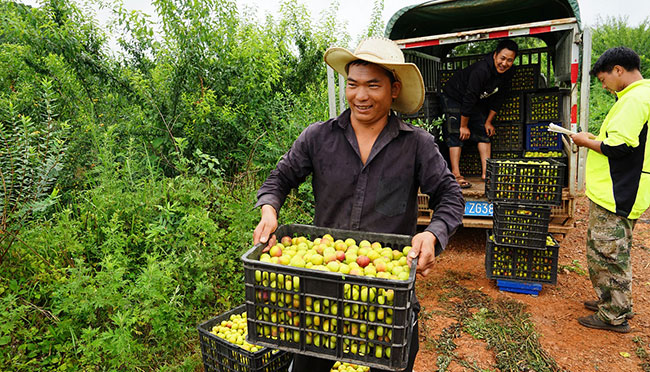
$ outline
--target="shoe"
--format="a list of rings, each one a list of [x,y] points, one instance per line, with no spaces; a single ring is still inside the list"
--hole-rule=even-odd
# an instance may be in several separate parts
[[[614,325],[606,323],[598,318],[595,314],[587,316],[578,318],[578,322],[582,325],[586,327],[597,329],[607,330],[622,333],[629,333],[631,329],[627,321],[619,325]]]
[[[583,303],[585,308],[596,312],[599,310],[598,307],[599,301],[597,300],[589,300],[591,301],[586,301]],[[633,312],[629,312],[627,313],[626,314],[626,319],[631,319],[634,317],[635,313]]]
[[[463,176],[457,176],[456,179],[461,189],[471,188],[472,186],[472,184],[466,180],[465,179]]]

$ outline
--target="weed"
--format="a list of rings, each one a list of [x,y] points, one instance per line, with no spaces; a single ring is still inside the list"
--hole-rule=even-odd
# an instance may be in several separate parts
[[[492,300],[489,296],[478,290],[466,288],[461,284],[461,280],[470,280],[474,277],[470,274],[449,271],[438,285],[443,290],[438,297],[445,308],[444,316],[455,319],[456,322],[443,329],[435,341],[429,341],[438,353],[437,364],[439,371],[446,371],[449,365],[453,361],[465,368],[474,371],[483,371],[475,362],[466,360],[454,353],[457,346],[454,341],[464,332],[487,343],[487,347],[495,352],[495,363],[494,368],[500,371],[561,371],[556,363],[541,347],[533,324],[530,320],[524,304],[514,300],[504,299]],[[433,311],[423,312],[424,319],[431,318]]]
[[[643,372],[650,372],[650,348],[646,348],[648,347],[641,337],[637,336],[633,338],[633,341],[637,346],[635,353],[641,362],[639,365]]]
[[[565,265],[560,265],[559,269],[562,271],[569,271],[574,272],[581,276],[587,276],[587,271],[582,267],[577,259],[574,259],[571,264]]]

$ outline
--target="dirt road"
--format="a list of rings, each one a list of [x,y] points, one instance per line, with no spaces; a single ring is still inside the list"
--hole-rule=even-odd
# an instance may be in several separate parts
[[[624,334],[584,328],[577,323],[577,318],[591,313],[583,307],[582,301],[595,298],[586,270],[586,240],[588,200],[581,196],[577,202],[576,227],[562,239],[559,254],[559,271],[556,285],[544,285],[538,296],[500,292],[493,281],[486,279],[484,266],[485,250],[485,230],[461,229],[452,239],[446,251],[438,258],[436,271],[426,278],[418,278],[417,293],[422,305],[420,335],[420,350],[416,364],[416,371],[469,371],[496,370],[496,352],[494,348],[488,349],[487,341],[474,339],[467,331],[467,323],[459,320],[458,309],[462,307],[472,315],[482,310],[472,306],[468,299],[480,304],[511,300],[517,303],[523,303],[537,334],[540,353],[555,361],[558,370],[575,372],[592,371],[639,371],[650,370],[650,359],[637,349],[642,346],[646,353],[650,353],[648,346],[650,342],[650,212],[646,213],[638,222],[634,231],[634,243],[632,253],[634,310],[636,315],[630,322],[632,333]],[[531,366],[521,365],[520,370],[533,370]],[[449,301],[456,304],[455,310],[450,310]],[[449,294],[452,286],[456,292]]]

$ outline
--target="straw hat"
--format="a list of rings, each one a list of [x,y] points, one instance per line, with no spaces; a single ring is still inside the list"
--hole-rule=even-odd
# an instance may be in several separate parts
[[[347,78],[345,68],[348,63],[358,59],[377,64],[394,73],[397,80],[401,82],[402,87],[399,95],[394,101],[391,107],[397,111],[407,114],[417,112],[423,104],[425,89],[423,79],[417,66],[412,63],[405,63],[403,54],[397,44],[391,40],[383,37],[371,37],[360,42],[354,53],[344,48],[334,47],[327,50],[324,55],[325,62],[337,72]]]

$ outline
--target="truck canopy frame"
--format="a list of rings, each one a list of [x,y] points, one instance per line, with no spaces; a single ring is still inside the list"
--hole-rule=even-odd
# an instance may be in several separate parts
[[[385,33],[386,37],[395,40],[479,29],[486,29],[519,24],[540,22],[565,18],[575,18],[580,28],[580,14],[577,0],[436,0],[405,7],[395,13],[388,22]],[[553,45],[552,40],[544,40],[549,45]]]

